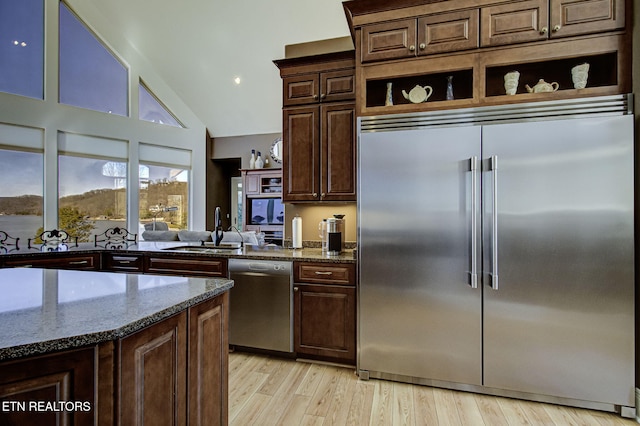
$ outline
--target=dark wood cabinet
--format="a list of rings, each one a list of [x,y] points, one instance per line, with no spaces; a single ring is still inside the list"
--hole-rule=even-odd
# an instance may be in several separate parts
[[[366,62],[406,58],[415,56],[417,36],[416,25],[416,20],[412,18],[410,19],[400,20],[389,22],[384,22],[377,24],[367,25],[362,28],[362,44],[361,61]]]
[[[356,201],[356,139],[354,66],[353,51],[302,58],[285,59],[274,62],[280,69],[283,85],[283,160],[282,174],[283,189],[282,200],[288,202]]]
[[[119,411],[120,415],[118,425],[226,425],[228,418],[228,313],[229,293],[224,294],[200,303],[184,311],[126,337],[120,340],[119,361],[120,365],[118,378],[120,385]]]
[[[548,36],[548,0],[528,0],[523,2],[500,4],[485,7],[481,9],[481,46],[491,46],[518,43],[522,42],[546,40]]]
[[[334,103],[314,106],[287,108],[283,110],[285,143],[283,163],[284,176],[283,180],[285,189],[283,201],[356,201],[356,140],[355,103]]]
[[[120,253],[104,252],[102,255],[102,270],[106,271],[121,272],[144,272],[144,257],[142,254],[130,253]]]
[[[566,37],[571,36],[624,29],[626,24],[625,9],[625,0],[549,0],[550,14],[550,26],[549,24],[550,37]]]
[[[475,48],[479,47],[479,11],[475,9],[464,10],[422,17],[418,18],[418,55],[427,55],[431,54],[464,50]]]
[[[96,346],[82,349],[74,350],[0,363],[0,404],[3,408],[0,412],[0,424],[5,425],[89,425],[98,424],[94,417],[98,409],[96,395],[95,366]],[[47,409],[47,404],[62,404],[68,409],[61,409],[52,405]]]
[[[544,40],[551,38],[566,37],[625,28],[625,5],[623,0],[528,0],[521,2],[491,5],[481,9],[482,19],[482,46],[492,46]]]
[[[120,414],[118,425],[187,425],[187,380],[186,376],[187,352],[186,313],[183,312],[122,339],[120,343],[120,372],[119,376],[120,388],[119,410]]]
[[[369,62],[395,59],[410,58],[423,55],[469,49],[479,47],[479,14],[477,9],[468,9],[460,11],[433,15],[368,25],[364,26],[362,30],[362,62]]]
[[[223,258],[204,258],[200,256],[180,255],[172,253],[164,254],[150,253],[145,260],[145,272],[152,274],[165,274],[183,276],[227,277],[227,261]]]
[[[344,6],[355,41],[357,66],[356,81],[357,90],[356,109],[358,116],[372,116],[541,101],[631,93],[631,33],[627,7],[631,2],[623,0],[524,0],[520,1],[498,0],[418,2],[414,0],[398,0],[392,4],[373,0],[345,1]],[[413,103],[402,94],[417,86],[430,86],[434,91],[426,102]],[[587,87],[575,87],[571,77],[572,68],[583,63],[590,64]],[[525,85],[534,86],[541,79],[559,84],[559,89],[551,93],[529,93]],[[516,94],[507,96],[503,77],[510,71],[519,71],[520,79]],[[453,87],[453,99],[447,95],[449,80]]]
[[[316,72],[292,76],[283,78],[283,106],[291,106],[315,103],[320,102],[331,102],[345,100],[351,100],[355,98],[355,82],[354,74],[352,69],[322,72]]]
[[[203,302],[189,309],[188,314],[189,327],[188,364],[188,401],[187,405],[188,421],[189,425],[226,425],[228,420],[228,343],[229,299],[228,292],[216,298]]]
[[[12,255],[4,259],[2,263],[2,267],[25,267],[48,268],[64,269],[87,270],[98,270],[102,267],[100,261],[101,257],[99,253],[50,253],[39,255]]]
[[[351,364],[355,364],[356,350],[356,295],[355,264],[324,264],[304,262],[295,262],[294,267],[294,348],[298,356],[315,358]]]

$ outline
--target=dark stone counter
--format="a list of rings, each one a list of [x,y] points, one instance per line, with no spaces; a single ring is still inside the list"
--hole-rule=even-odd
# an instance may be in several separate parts
[[[0,288],[2,295],[0,302],[0,360],[8,359],[84,346],[121,338],[199,303],[223,293],[233,287],[233,281],[226,279],[198,278],[135,274],[29,268],[0,268]]]

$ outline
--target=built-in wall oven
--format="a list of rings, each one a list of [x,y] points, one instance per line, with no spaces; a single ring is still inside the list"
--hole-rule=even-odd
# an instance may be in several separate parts
[[[229,344],[234,346],[284,352],[293,352],[293,306],[292,289],[293,285],[292,268],[292,262],[282,261],[239,259],[229,259],[228,267],[229,273],[229,278],[234,280],[234,286],[230,292]]]

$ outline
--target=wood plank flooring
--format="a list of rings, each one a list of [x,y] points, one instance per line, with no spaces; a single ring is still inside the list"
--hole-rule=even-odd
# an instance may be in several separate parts
[[[472,426],[529,425],[559,426],[576,425],[639,425],[634,420],[624,419],[615,414],[518,400],[380,380],[360,381],[354,369],[328,365],[316,364],[246,353],[230,353],[229,368],[229,424],[241,426],[252,425],[284,425],[288,426],[309,425],[355,425],[455,425]]]

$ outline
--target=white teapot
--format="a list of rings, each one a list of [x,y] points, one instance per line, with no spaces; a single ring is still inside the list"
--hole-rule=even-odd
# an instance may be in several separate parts
[[[529,85],[525,85],[526,90],[530,93],[555,92],[554,91],[558,90],[559,86],[557,82],[548,83],[543,80],[545,79],[540,79],[538,83],[531,88]]]
[[[421,103],[426,101],[432,94],[433,90],[431,86],[423,86],[417,85],[408,93],[404,90],[401,91],[405,99],[407,99],[413,103]]]

